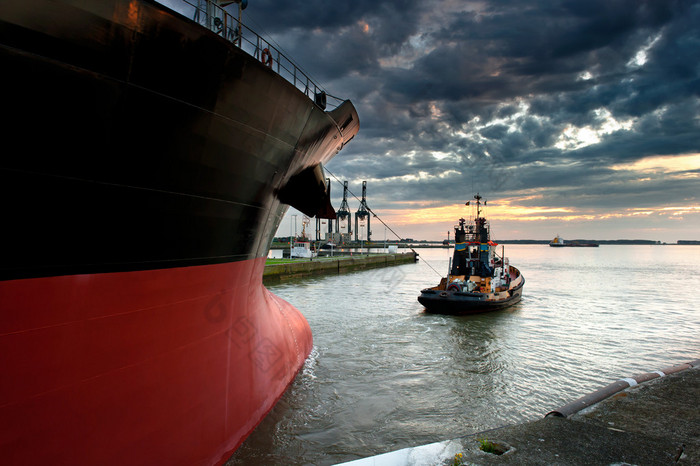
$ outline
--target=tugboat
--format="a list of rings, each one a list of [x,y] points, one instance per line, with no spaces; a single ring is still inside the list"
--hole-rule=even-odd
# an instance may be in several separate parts
[[[470,226],[463,217],[459,219],[459,223],[455,228],[455,244],[453,256],[450,262],[450,273],[441,279],[440,283],[436,286],[422,290],[418,300],[425,308],[427,312],[447,314],[472,314],[502,309],[520,301],[525,280],[519,270],[509,264],[509,259],[505,257],[503,246],[500,257],[496,250],[497,244],[490,240],[490,225],[482,215],[481,208],[482,197],[478,193],[474,196],[476,208],[476,217]]]

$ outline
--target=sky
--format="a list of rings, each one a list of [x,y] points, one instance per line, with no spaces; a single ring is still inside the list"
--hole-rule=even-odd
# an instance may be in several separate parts
[[[669,242],[700,237],[700,0],[462,0],[375,0],[282,2],[278,0],[251,0],[243,15],[244,22],[277,45],[330,94],[353,101],[360,118],[360,132],[326,167],[333,182],[333,205],[338,208],[344,179],[354,194],[360,198],[362,181],[367,181],[367,205],[402,238],[443,240],[459,218],[471,215],[464,203],[478,193],[488,200],[485,212],[492,225],[492,236],[499,239],[551,239],[557,234],[566,239],[645,239]],[[291,208],[277,233],[281,236],[293,231],[292,218],[300,233],[303,215]],[[384,226],[372,220],[373,239],[385,238]],[[353,213],[360,205],[352,194],[348,200]]]

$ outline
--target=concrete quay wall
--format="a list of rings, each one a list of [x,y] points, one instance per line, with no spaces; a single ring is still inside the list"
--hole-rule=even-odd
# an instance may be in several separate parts
[[[314,275],[329,274],[337,274],[351,271],[413,263],[417,261],[417,255],[411,251],[407,253],[359,255],[305,259],[300,259],[293,262],[276,264],[269,264],[265,266],[263,277],[264,283],[272,283],[288,279]]]

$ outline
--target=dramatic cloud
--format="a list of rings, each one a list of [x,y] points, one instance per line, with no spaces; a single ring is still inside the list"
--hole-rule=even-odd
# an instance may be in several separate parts
[[[352,191],[359,195],[362,180],[368,180],[368,205],[408,237],[440,239],[455,219],[467,213],[459,207],[477,191],[489,199],[493,221],[502,238],[563,236],[580,237],[579,231],[598,239],[629,237],[670,241],[700,238],[700,34],[700,1],[682,0],[537,0],[421,1],[287,2],[252,0],[244,13],[245,22],[273,40],[331,94],[354,101],[361,119],[361,132],[326,168],[340,180],[349,180]],[[337,184],[333,188],[336,206],[343,188]]]

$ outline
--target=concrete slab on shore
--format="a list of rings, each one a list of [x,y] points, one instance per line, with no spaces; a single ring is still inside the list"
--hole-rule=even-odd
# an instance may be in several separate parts
[[[500,428],[447,441],[398,451],[345,463],[354,466],[434,465],[473,464],[479,465],[502,464],[533,465],[664,465],[669,464],[700,465],[700,361],[694,361],[678,372],[668,373],[656,372],[660,376],[637,384],[631,379],[625,379],[631,386],[567,417],[550,416],[532,422]],[[502,447],[506,451],[500,455],[481,451],[480,446],[483,439]],[[455,462],[456,454],[463,455]]]

